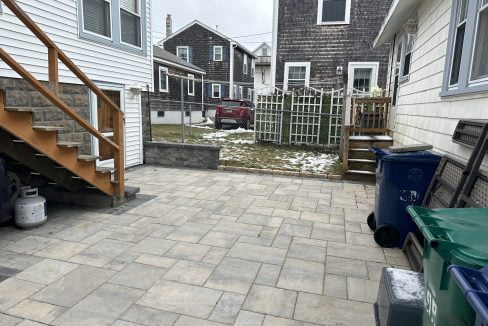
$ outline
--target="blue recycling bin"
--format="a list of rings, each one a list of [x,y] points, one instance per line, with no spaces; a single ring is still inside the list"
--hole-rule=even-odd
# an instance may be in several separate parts
[[[448,268],[451,275],[465,296],[465,298],[469,303],[473,311],[466,311],[465,315],[476,314],[475,319],[475,326],[488,326],[488,266],[480,270],[474,270],[469,268],[453,265]]]
[[[368,217],[368,224],[374,231],[374,239],[380,246],[389,248],[402,246],[408,233],[412,232],[420,236],[418,229],[406,210],[408,206],[413,205],[420,206],[426,193],[442,157],[429,151],[420,151],[400,153],[394,153],[386,149],[376,148],[369,149],[376,154],[376,197],[374,213]]]

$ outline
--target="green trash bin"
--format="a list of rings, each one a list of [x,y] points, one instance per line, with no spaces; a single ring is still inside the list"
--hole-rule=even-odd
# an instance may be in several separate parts
[[[409,206],[407,210],[425,237],[424,252],[424,263],[425,295],[423,321],[423,325],[442,326],[471,326],[475,324],[476,314],[465,298],[464,294],[450,275],[448,267],[452,264],[478,269],[488,266],[488,209],[440,209],[432,210],[424,208]]]

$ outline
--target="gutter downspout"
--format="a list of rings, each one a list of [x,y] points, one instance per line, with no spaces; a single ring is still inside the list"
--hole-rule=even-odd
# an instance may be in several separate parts
[[[273,18],[272,37],[271,70],[271,90],[274,94],[274,90],[276,86],[276,79],[277,54],[278,31],[278,24],[279,4],[279,0],[273,0]]]
[[[201,87],[201,96],[202,94],[201,101],[201,105],[202,113],[204,113],[205,111],[205,118],[206,116],[205,108],[204,101],[204,89],[205,91],[204,82],[204,77],[202,74],[201,79],[202,84]]]
[[[229,86],[229,98],[234,98],[234,49],[236,45],[234,42],[231,42],[230,45],[230,58],[229,62],[230,67]]]

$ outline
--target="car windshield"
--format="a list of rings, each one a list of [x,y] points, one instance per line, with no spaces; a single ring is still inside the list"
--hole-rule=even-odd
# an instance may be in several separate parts
[[[229,107],[238,107],[243,106],[240,101],[223,101],[222,104],[222,106]]]

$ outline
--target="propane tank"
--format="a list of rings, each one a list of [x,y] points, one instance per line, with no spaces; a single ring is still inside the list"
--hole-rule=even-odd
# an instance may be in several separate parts
[[[39,226],[43,224],[47,221],[47,208],[46,199],[43,197],[38,195],[38,188],[23,187],[21,190],[21,198],[18,199],[15,204],[15,223],[18,227],[25,228],[31,228]]]

